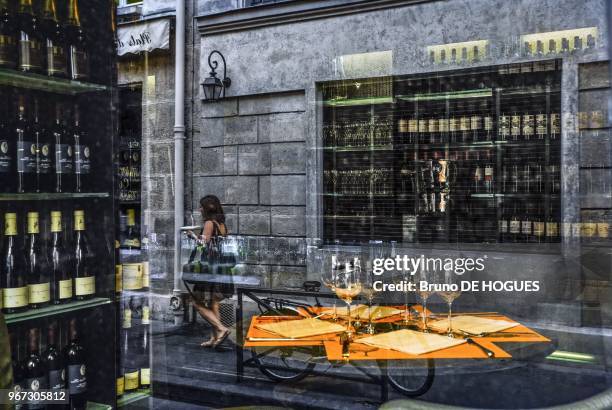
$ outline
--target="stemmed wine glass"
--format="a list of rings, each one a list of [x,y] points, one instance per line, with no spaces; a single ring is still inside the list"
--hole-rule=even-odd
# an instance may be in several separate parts
[[[427,301],[434,292],[427,289],[428,288],[420,289],[420,282],[424,282],[429,283],[430,276],[426,270],[421,269],[417,276],[418,283],[416,285],[416,292],[419,297],[421,301],[422,309],[421,315],[422,319],[422,330],[425,334],[429,332],[427,325]]]
[[[348,321],[346,334],[352,334],[351,325],[351,305],[352,301],[361,291],[362,287],[360,279],[355,270],[355,261],[352,263],[345,263],[345,270],[338,273],[334,290],[337,296],[344,301],[347,305]]]
[[[448,327],[447,336],[452,338],[454,335],[452,329],[452,304],[455,299],[461,295],[461,291],[458,283],[457,276],[451,271],[444,271],[443,276],[439,282],[443,286],[445,290],[437,292],[440,297],[448,304]]]
[[[329,288],[333,292],[335,292],[335,289],[338,275],[338,271],[340,267],[338,260],[337,255],[331,255],[331,269],[328,270],[324,269],[322,274],[321,279],[324,285]],[[333,305],[333,311],[332,320],[337,322],[337,304],[334,298]]]
[[[363,331],[368,334],[375,334],[375,329],[372,323],[372,307],[375,294],[374,283],[374,276],[372,270],[371,262],[368,261],[366,264],[366,268],[363,274],[362,286],[361,293],[366,299],[368,303],[368,324]]]

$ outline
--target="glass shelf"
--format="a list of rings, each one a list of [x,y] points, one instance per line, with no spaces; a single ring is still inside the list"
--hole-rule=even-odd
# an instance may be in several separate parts
[[[436,93],[426,93],[410,95],[401,95],[396,98],[405,101],[427,101],[448,100],[474,98],[483,98],[492,97],[493,93],[492,88],[487,88],[485,89],[467,90]]]
[[[335,193],[323,193],[324,196],[345,197],[391,197],[394,195],[392,194],[376,194],[372,193],[356,194]]]
[[[145,390],[139,391],[134,392],[126,393],[120,398],[117,401],[117,407],[119,408],[123,407],[140,400],[150,397],[151,393],[150,388]]]
[[[81,199],[94,198],[109,198],[111,194],[104,192],[100,193],[0,193],[0,201],[26,201],[49,200]]]
[[[87,406],[86,409],[89,410],[112,410],[112,406],[104,404],[93,402],[87,402]]]
[[[369,98],[365,98],[343,99],[340,98],[336,99],[332,99],[323,101],[324,106],[338,107],[351,106],[364,106],[368,105],[389,104],[394,102],[393,97],[371,97]]]
[[[545,197],[547,196],[551,198],[555,198],[559,197],[559,194],[534,193],[509,193],[505,194],[501,193],[497,194],[489,193],[476,193],[469,195],[473,198],[496,198],[494,197],[501,198],[534,198]]]
[[[43,308],[30,310],[23,312],[5,315],[6,324],[16,323],[49,316],[57,315],[103,305],[111,303],[111,300],[107,298],[94,298],[82,301],[77,301],[59,305],[51,305]]]
[[[359,152],[382,151],[386,151],[393,150],[393,145],[372,145],[370,146],[357,146],[353,147],[341,146],[331,146],[325,147],[323,149],[338,152]]]
[[[54,78],[37,74],[23,73],[15,70],[5,69],[0,69],[0,85],[4,85],[21,88],[51,92],[70,95],[75,95],[80,93],[104,91],[109,89],[104,85],[75,81],[66,79]]]

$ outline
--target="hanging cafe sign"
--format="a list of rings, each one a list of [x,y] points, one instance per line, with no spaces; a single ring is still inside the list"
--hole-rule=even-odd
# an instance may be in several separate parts
[[[119,27],[118,32],[117,48],[119,56],[131,53],[135,54],[143,52],[150,52],[156,49],[169,49],[170,37],[170,19],[157,20]]]

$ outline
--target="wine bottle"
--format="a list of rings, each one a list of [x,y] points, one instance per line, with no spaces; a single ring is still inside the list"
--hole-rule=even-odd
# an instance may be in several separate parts
[[[13,375],[13,384],[12,391],[16,393],[20,393],[25,389],[26,389],[24,377],[24,366],[23,368],[24,361],[22,360],[23,356],[22,347],[22,333],[20,328],[11,329],[10,338],[11,364]],[[21,404],[15,405],[15,410],[21,410],[25,406]]]
[[[66,388],[66,374],[64,366],[63,358],[58,348],[59,331],[57,322],[53,322],[48,325],[47,332],[47,348],[42,356],[47,369],[49,388],[51,390],[62,390]]]
[[[517,205],[515,204],[513,213],[510,219],[509,224],[509,230],[510,238],[512,242],[519,242],[521,229],[521,222],[519,219],[517,208]]]
[[[52,133],[55,150],[55,161],[54,165],[56,178],[55,191],[59,193],[64,192],[69,192],[75,186],[74,179],[73,147],[66,132],[65,123],[63,116],[63,108],[61,103],[56,103],[55,110],[55,121],[52,129]]]
[[[68,49],[69,53],[70,75],[72,79],[83,81],[89,78],[89,59],[88,55],[86,37],[81,25],[78,0],[68,0],[68,11],[66,25],[66,30],[67,40],[69,45]]]
[[[140,354],[141,358],[140,367],[140,384],[141,388],[145,389],[150,387],[150,344],[150,309],[147,295],[142,297],[141,307],[142,311],[141,318],[140,347]]]
[[[89,247],[85,231],[85,215],[83,210],[74,210],[74,225],[75,237],[74,242],[75,246],[73,255],[74,259],[74,295],[77,300],[81,300],[90,298],[94,296],[96,287],[95,279],[95,275],[93,271],[93,257]]]
[[[87,134],[81,126],[80,115],[80,110],[79,106],[75,104],[74,109],[74,121],[72,129],[72,133],[74,149],[74,156],[75,188],[75,192],[83,192],[85,187],[89,187],[91,182],[88,177],[89,177],[91,165],[90,156],[90,148],[87,144]]]
[[[0,192],[13,192],[15,188],[14,185],[14,176],[16,173],[15,150],[14,139],[10,137],[12,134],[8,119],[9,118],[7,104],[3,104],[0,108],[0,178],[3,182]]]
[[[498,221],[498,227],[500,242],[507,242],[508,238],[509,230],[508,221],[508,217],[507,213],[506,208],[505,208],[501,210],[500,218]]]
[[[15,139],[17,143],[17,190],[20,193],[28,192],[36,190],[36,177],[37,165],[36,161],[37,149],[26,115],[26,102],[25,95],[19,94],[17,103],[18,113],[15,130]]]
[[[40,27],[40,22],[33,9],[32,0],[19,0],[17,11],[19,34],[19,62],[18,66],[21,71],[37,73],[43,74],[44,68],[44,41]]]
[[[122,358],[123,362],[122,366],[125,384],[124,388],[125,392],[130,392],[139,388],[139,370],[135,363],[132,347],[132,339],[134,331],[132,324],[132,313],[131,304],[128,300],[124,303],[123,312],[122,337]]]
[[[46,53],[46,63],[47,61],[46,71],[47,75],[55,77],[67,77],[67,59],[63,27],[60,24],[57,15],[56,0],[44,0],[42,15],[42,23],[43,31],[46,35],[45,47]]]
[[[69,271],[69,255],[64,247],[62,221],[62,215],[61,211],[51,211],[51,242],[49,252],[49,258],[51,262],[51,290],[52,302],[55,304],[64,303],[70,301],[73,296],[73,281]]]
[[[521,242],[527,243],[532,241],[531,240],[533,232],[533,227],[531,219],[531,208],[526,205],[521,219]]]
[[[45,366],[39,354],[39,328],[30,328],[28,335],[28,352],[25,363],[25,376],[27,389],[33,392],[47,389],[47,375]],[[34,396],[27,401],[27,409],[44,409],[45,405],[41,404]]]
[[[53,144],[47,132],[41,127],[39,119],[40,110],[38,98],[35,97],[33,107],[32,135],[36,150],[36,192],[39,192],[52,190],[54,178],[52,171],[53,169],[52,150]]]
[[[537,212],[534,217],[533,224],[533,230],[534,242],[539,243],[544,242],[545,236],[545,222],[544,217],[541,206],[537,206]]]
[[[35,309],[48,305],[50,298],[50,286],[48,270],[48,265],[46,255],[42,252],[40,240],[39,216],[38,212],[28,212],[27,217],[27,232],[26,253],[28,285],[28,298],[30,308]]]
[[[25,267],[25,260],[21,246],[17,242],[17,213],[5,213],[4,246],[2,256],[2,279],[0,286],[2,288],[3,310],[4,313],[14,313],[25,310],[28,304],[28,289],[26,279],[24,275]]]
[[[80,342],[76,319],[72,318],[69,323],[69,344],[65,347],[64,354],[64,360],[66,364],[70,410],[80,409],[85,410],[87,402],[87,375],[86,352]]]
[[[14,69],[17,64],[17,37],[16,22],[10,0],[0,0],[0,67]]]

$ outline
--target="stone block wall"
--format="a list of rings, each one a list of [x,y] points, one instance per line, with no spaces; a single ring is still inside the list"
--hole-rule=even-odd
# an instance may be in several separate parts
[[[275,286],[282,283],[292,287],[299,287],[305,278],[305,267],[298,257],[293,257],[290,251],[302,247],[306,234],[305,220],[306,204],[306,162],[305,117],[306,105],[304,92],[298,91],[264,95],[244,96],[228,99],[218,103],[202,103],[200,143],[193,143],[193,188],[192,209],[197,211],[199,198],[210,193],[219,197],[225,209],[230,234],[260,238],[259,242],[253,242],[248,251],[268,254],[263,261],[251,261],[241,268],[244,274],[253,274],[261,277],[262,284]],[[195,215],[194,219],[199,222],[199,215]],[[289,252],[278,252],[284,249]]]

